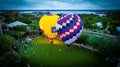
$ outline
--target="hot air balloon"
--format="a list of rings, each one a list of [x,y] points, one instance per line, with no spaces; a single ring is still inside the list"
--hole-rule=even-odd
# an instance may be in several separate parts
[[[62,40],[67,46],[68,50],[69,50],[71,44],[76,40],[77,40],[77,38],[81,35],[83,28],[83,24],[81,19],[77,14],[73,14],[69,13],[67,14],[63,14],[58,20],[56,27],[57,31],[59,36]]]
[[[39,24],[40,28],[46,37],[50,39],[49,40],[52,44],[53,42],[53,40],[57,35],[56,27],[57,21],[59,18],[59,16],[54,14],[48,14],[50,15],[46,15],[42,16],[39,22]]]

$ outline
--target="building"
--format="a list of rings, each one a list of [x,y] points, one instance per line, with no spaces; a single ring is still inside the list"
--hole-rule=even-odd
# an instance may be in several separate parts
[[[7,26],[13,28],[11,27],[18,26],[22,26],[20,25],[27,26],[29,25],[27,24],[19,21],[15,21],[9,24],[7,24]]]

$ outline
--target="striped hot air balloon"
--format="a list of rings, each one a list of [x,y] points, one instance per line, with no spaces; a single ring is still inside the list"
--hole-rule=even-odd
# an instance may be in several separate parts
[[[69,14],[63,14],[58,20],[56,27],[57,31],[59,36],[66,45],[69,46],[76,40],[77,40],[77,38],[81,35],[83,28],[83,24],[81,19],[77,14],[73,14],[67,13]]]

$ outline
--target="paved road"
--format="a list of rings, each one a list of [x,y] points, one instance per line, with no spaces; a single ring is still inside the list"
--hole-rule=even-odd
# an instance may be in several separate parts
[[[85,44],[81,44],[73,43],[75,45],[79,47],[82,47],[87,49],[93,51],[97,52],[99,50],[92,48],[94,47],[83,45]]]
[[[120,39],[120,37],[118,36],[106,34],[95,32],[91,31],[83,30],[83,32],[88,33],[100,35],[113,38],[118,39]]]

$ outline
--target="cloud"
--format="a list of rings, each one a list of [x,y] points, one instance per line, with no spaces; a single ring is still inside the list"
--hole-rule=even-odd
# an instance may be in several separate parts
[[[97,5],[101,7],[103,9],[120,9],[119,5],[120,7],[120,0],[85,0],[83,1],[87,1],[91,2],[91,4]]]
[[[100,7],[90,3],[91,2],[82,2],[78,3],[74,4],[76,3],[71,3],[59,1],[44,1],[46,2],[39,3],[39,2],[30,8],[33,8],[34,6],[34,9],[93,9],[100,8]]]
[[[43,1],[44,0],[24,0],[27,2],[31,2],[35,3]]]
[[[1,4],[0,9],[79,9],[83,10],[92,9],[90,10],[95,9],[120,9],[120,6],[119,8],[120,4],[119,5],[120,1],[120,0],[68,0],[70,1],[66,0],[13,0],[15,1],[11,0],[0,0],[0,6]]]
[[[23,0],[17,1],[19,0],[13,0],[15,1],[9,0],[0,0],[0,9],[16,9],[26,6],[24,5],[28,5],[27,2],[26,2]]]

